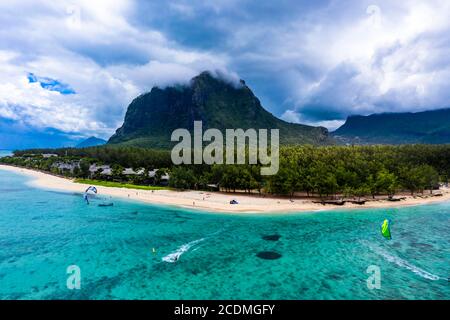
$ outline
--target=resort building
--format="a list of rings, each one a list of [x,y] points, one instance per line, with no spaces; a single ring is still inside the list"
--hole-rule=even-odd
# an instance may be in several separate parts
[[[142,168],[136,171],[132,168],[125,168],[123,172],[121,172],[125,175],[140,175],[144,174],[145,170],[145,169]]]
[[[73,173],[75,168],[79,168],[79,162],[75,161],[77,162],[64,163],[66,162],[57,162],[52,165],[52,167],[56,168],[59,170],[63,172],[66,171],[70,171],[68,172]]]
[[[110,175],[112,174],[112,170],[110,166],[109,165],[105,165],[97,166],[97,164],[92,164],[89,169],[89,170],[91,174],[92,175],[96,173],[98,173],[104,175]]]
[[[161,176],[160,180],[160,184],[163,185],[168,185],[170,177],[167,173],[165,173]],[[149,171],[149,177],[154,179],[158,170],[159,169],[156,169]]]
[[[56,154],[42,154],[42,157],[45,158],[58,157],[58,155]]]

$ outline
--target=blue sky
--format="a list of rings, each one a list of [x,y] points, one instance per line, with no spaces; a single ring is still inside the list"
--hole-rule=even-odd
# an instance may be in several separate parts
[[[26,128],[30,138],[36,132],[34,142],[40,146],[48,144],[49,139],[64,145],[91,135],[108,138],[121,123],[127,106],[133,98],[157,85],[162,86],[184,83],[203,70],[219,70],[233,78],[243,78],[260,99],[264,107],[277,116],[289,121],[325,126],[332,130],[341,125],[348,115],[400,111],[417,111],[450,107],[450,2],[445,0],[417,1],[324,1],[289,0],[267,1],[228,0],[210,1],[184,0],[168,1],[82,0],[78,1],[21,0],[0,2],[0,119],[4,132],[22,134],[17,128]],[[0,148],[11,145],[11,138],[0,132]]]
[[[42,88],[46,90],[59,92],[59,93],[63,95],[76,94],[76,93],[70,86],[59,81],[58,80],[44,77],[37,76],[33,73],[29,73],[27,76],[29,83],[39,83],[41,87]]]

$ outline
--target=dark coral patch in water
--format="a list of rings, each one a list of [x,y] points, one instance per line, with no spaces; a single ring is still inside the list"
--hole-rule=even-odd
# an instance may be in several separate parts
[[[274,235],[268,235],[262,236],[263,241],[264,240],[271,241],[277,241],[279,240],[281,236],[277,234],[272,234]]]
[[[430,250],[434,249],[433,245],[422,243],[415,242],[411,243],[411,245],[412,247],[426,250]]]
[[[282,255],[276,252],[270,251],[261,251],[263,252],[259,252],[256,254],[258,258],[269,260],[273,260],[278,259],[282,257]]]

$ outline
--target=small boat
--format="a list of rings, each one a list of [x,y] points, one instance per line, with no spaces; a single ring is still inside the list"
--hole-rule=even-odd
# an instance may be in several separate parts
[[[325,205],[326,204],[336,205],[341,206],[345,204],[346,202],[347,201],[339,200],[324,200],[320,202]]]
[[[109,207],[115,205],[112,203],[102,203],[97,205],[100,207]]]
[[[238,204],[240,203],[236,200],[234,199],[230,201],[230,204]]]
[[[354,204],[360,205],[364,205],[366,201],[366,200],[361,199],[359,200],[351,200],[350,202]]]

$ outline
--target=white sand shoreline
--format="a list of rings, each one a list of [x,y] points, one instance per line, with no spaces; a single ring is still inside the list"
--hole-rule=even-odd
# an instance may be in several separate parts
[[[260,197],[256,195],[230,194],[218,192],[194,191],[150,190],[143,190],[97,186],[99,194],[127,199],[152,204],[176,206],[191,209],[227,213],[250,213],[254,214],[273,213],[282,213],[305,212],[344,209],[392,208],[398,207],[420,205],[445,201],[450,201],[450,188],[441,188],[442,196],[424,198],[407,196],[405,200],[394,202],[385,200],[369,201],[362,205],[347,203],[342,206],[316,204],[308,199],[294,199],[293,203],[287,198]],[[35,187],[51,190],[82,193],[90,185],[75,183],[72,179],[63,178],[37,171],[12,166],[0,165],[0,169],[6,170],[31,177],[29,185]],[[236,205],[229,204],[230,199],[235,199],[240,203]]]

